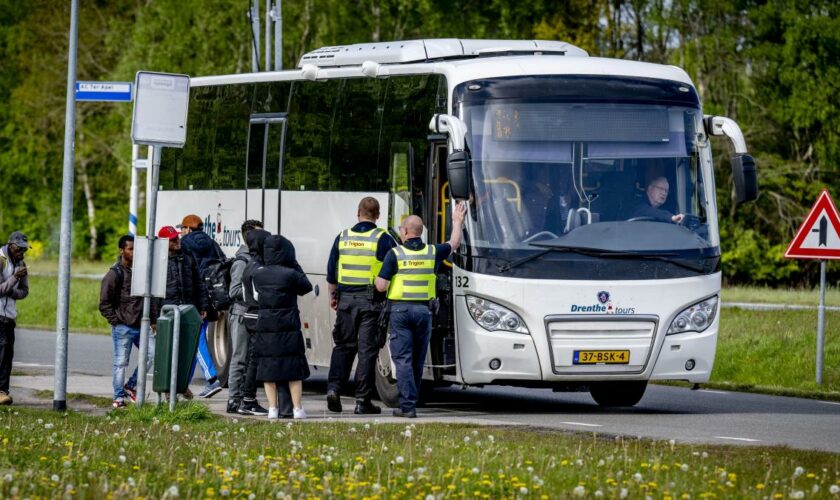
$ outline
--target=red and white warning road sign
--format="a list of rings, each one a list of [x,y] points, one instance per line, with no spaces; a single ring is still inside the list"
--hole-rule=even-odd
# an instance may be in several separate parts
[[[840,214],[829,194],[827,189],[824,189],[813,206],[791,242],[784,256],[788,258],[803,259],[840,259]]]

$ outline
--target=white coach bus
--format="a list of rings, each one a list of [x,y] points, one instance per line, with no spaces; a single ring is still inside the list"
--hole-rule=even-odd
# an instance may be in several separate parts
[[[326,264],[334,237],[353,223],[360,198],[375,196],[383,207],[380,224],[394,231],[408,214],[418,214],[426,223],[426,238],[432,243],[447,241],[452,198],[470,200],[464,242],[438,274],[439,312],[435,319],[425,371],[426,386],[457,384],[465,386],[503,385],[589,391],[597,403],[608,406],[635,405],[651,380],[708,381],[714,362],[719,323],[720,249],[710,135],[727,135],[733,144],[732,169],[738,202],[757,197],[755,166],[736,123],[726,118],[704,116],[697,92],[686,72],[673,66],[592,57],[578,48],[563,42],[437,39],[326,47],[304,55],[296,70],[192,78],[187,143],[183,150],[166,149],[161,162],[158,224],[174,224],[190,212],[205,217],[205,227],[231,256],[240,244],[239,226],[245,219],[261,219],[269,231],[283,234],[296,245],[299,262],[317,288],[299,301],[308,360],[317,369],[329,366],[334,318],[327,295]],[[394,407],[398,399],[387,347],[381,351],[376,384],[384,403]],[[225,328],[215,328],[210,338],[218,365],[225,367],[229,348]]]

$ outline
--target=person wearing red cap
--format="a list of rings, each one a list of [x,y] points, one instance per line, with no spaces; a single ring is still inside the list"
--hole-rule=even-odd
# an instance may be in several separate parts
[[[178,231],[173,226],[163,226],[158,233],[158,238],[169,239],[169,254],[166,284],[166,294],[160,305],[178,305],[191,304],[195,306],[203,319],[206,317],[208,306],[207,294],[200,276],[195,262],[192,257],[182,251]],[[189,398],[193,395],[188,388],[184,395]],[[200,335],[204,335],[203,328]]]

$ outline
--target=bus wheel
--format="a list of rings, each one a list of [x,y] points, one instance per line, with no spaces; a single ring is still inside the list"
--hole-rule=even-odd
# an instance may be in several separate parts
[[[210,353],[216,368],[217,376],[219,382],[223,387],[227,387],[230,362],[232,351],[229,322],[229,315],[225,312],[219,312],[219,319],[208,324],[207,333],[207,340]]]
[[[390,354],[387,347],[381,350],[376,362],[375,377],[375,385],[381,401],[389,408],[397,408],[399,405],[399,396],[395,378],[391,368]]]
[[[614,382],[596,382],[589,384],[590,393],[592,397],[600,406],[607,407],[628,407],[636,405],[642,398],[646,390],[647,385],[647,381],[616,381]]]

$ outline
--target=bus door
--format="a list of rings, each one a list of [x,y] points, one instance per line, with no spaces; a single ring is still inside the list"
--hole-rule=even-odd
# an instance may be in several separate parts
[[[246,169],[246,219],[256,219],[262,221],[267,230],[279,233],[280,209],[280,180],[282,176],[282,167],[286,125],[286,113],[263,113],[251,115],[249,123],[247,164]]]
[[[427,183],[427,199],[425,219],[429,221],[429,242],[438,244],[448,241],[451,234],[451,207],[446,166],[447,150],[446,136],[432,135],[429,138],[429,153]],[[437,277],[437,295],[439,299],[439,307],[437,315],[433,319],[433,326],[430,347],[431,358],[435,373],[435,379],[439,380],[444,375],[456,375],[455,340],[452,287],[451,281],[452,257],[439,266]]]
[[[396,142],[391,144],[390,153],[389,175],[390,179],[389,194],[389,206],[388,227],[392,234],[399,242],[399,227],[408,216],[413,214],[414,208],[413,184],[414,164],[414,152],[410,142]]]

